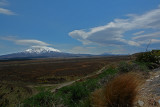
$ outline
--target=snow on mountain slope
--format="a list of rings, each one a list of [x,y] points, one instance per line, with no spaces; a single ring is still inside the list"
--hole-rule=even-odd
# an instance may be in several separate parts
[[[60,50],[49,47],[43,46],[34,46],[30,49],[28,49],[23,52],[28,53],[34,53],[39,54],[44,53],[57,52],[62,52]]]

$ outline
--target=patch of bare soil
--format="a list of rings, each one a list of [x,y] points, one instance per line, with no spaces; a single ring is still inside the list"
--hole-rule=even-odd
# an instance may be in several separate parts
[[[150,78],[146,79],[145,83],[140,87],[137,98],[135,103],[135,107],[160,107],[160,68],[155,70],[151,72],[150,73]]]

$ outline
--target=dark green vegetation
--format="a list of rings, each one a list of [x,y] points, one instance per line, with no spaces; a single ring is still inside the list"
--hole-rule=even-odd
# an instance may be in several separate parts
[[[47,91],[45,92],[43,91],[38,94],[37,95],[30,98],[24,101],[24,106],[27,107],[34,107],[32,106],[41,107],[49,107],[54,104],[55,105],[62,105],[72,107],[87,107],[91,106],[90,99],[89,99],[91,94],[94,90],[103,86],[104,85],[102,81],[103,80],[107,78],[105,77],[112,76],[117,73],[117,70],[113,68],[109,68],[102,73],[91,78],[85,80],[81,82],[74,83],[73,85],[64,87],[60,89],[55,93],[51,93]]]
[[[30,88],[18,85],[14,86],[16,85],[5,83],[1,84],[0,85],[0,107],[9,107],[7,106],[13,107],[18,104],[20,104],[20,102],[29,97],[31,97],[32,93],[33,95],[33,90],[30,89]]]
[[[135,60],[130,61],[128,62],[124,62],[124,61],[119,63],[118,68],[120,72],[127,72],[139,70],[140,71],[147,71],[149,68],[150,70],[160,67],[160,50],[153,50],[151,51],[140,53],[137,54]]]
[[[53,100],[54,98],[53,93],[52,93],[49,91],[43,91],[38,94],[30,98],[25,100],[24,103],[25,104],[20,104],[20,106],[27,107],[52,107],[54,103]]]
[[[134,61],[126,62],[122,61],[124,62],[120,62],[118,65],[118,71],[121,73],[127,73],[132,71],[135,72],[136,71],[141,72],[145,72],[149,71],[149,70],[146,64],[144,63]]]
[[[152,50],[152,51],[141,53],[138,55],[137,56],[136,61],[144,64],[150,69],[154,69],[160,66],[160,50]]]

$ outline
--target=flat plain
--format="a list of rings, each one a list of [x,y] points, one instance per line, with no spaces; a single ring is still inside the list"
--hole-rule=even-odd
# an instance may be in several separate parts
[[[75,58],[50,58],[42,59],[22,60],[1,61],[0,62],[0,106],[12,107],[15,106],[26,99],[45,89],[52,90],[64,83],[75,81],[87,76],[88,75],[93,74],[97,72],[105,66],[108,65],[118,64],[121,60],[122,61],[130,60],[130,57],[126,56],[113,56],[111,57],[95,57]]]
[[[129,57],[127,56],[115,56],[111,57],[100,57],[80,58],[54,58],[42,59],[24,60],[18,61],[1,61],[0,64],[0,81],[6,81],[32,83],[54,83],[63,82],[67,79],[69,79],[73,80],[78,77],[82,77],[94,72],[95,72],[103,67],[103,66],[108,64],[112,62],[118,62],[123,60],[128,60]]]

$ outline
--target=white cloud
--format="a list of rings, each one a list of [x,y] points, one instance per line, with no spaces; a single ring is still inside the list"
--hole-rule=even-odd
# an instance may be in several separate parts
[[[160,38],[160,32],[153,32],[155,33],[151,33],[137,36],[132,38],[132,39],[137,40],[145,40],[155,38]]]
[[[145,32],[146,31],[140,31],[138,32],[132,34],[134,35],[139,35]]]
[[[8,6],[9,4],[10,3],[6,0],[0,0],[0,7],[1,5],[0,10],[0,14],[11,15],[15,15],[17,14],[12,11],[8,9],[4,8],[1,7]]]
[[[50,45],[46,43],[38,40],[15,40],[15,43],[21,45],[38,45],[45,46]]]
[[[151,42],[154,43],[160,43],[160,40],[154,39],[153,38]]]
[[[93,54],[94,53],[94,49],[97,47],[86,47],[80,46],[76,46],[74,47],[70,50],[69,51],[69,52],[77,54]]]
[[[0,6],[5,6],[9,4],[7,0],[0,0]]]
[[[15,13],[10,10],[2,8],[0,8],[0,14],[13,15],[17,15]]]
[[[160,44],[160,40],[156,39],[152,39],[148,40],[140,41],[140,43],[144,45],[147,44]]]
[[[4,40],[9,42],[13,42],[13,44],[8,43],[10,44],[7,46],[1,47],[0,45],[0,48],[3,48],[1,53],[0,54],[2,53],[5,54],[4,50],[5,50],[4,48],[8,49],[7,50],[7,53],[6,54],[13,53],[13,51],[17,52],[26,51],[30,52],[34,50],[37,50],[35,51],[40,52],[44,50],[51,51],[61,52],[61,51],[52,47],[54,45],[50,44],[49,44],[45,42],[39,40],[31,39],[17,39],[17,37],[13,36],[0,36],[0,41]]]
[[[3,40],[11,41],[17,44],[18,45],[32,46],[47,46],[51,45],[42,41],[31,39],[18,39],[12,36],[7,36],[9,37],[1,37],[2,41]]]
[[[124,19],[116,19],[113,21],[103,26],[96,27],[85,30],[75,30],[69,33],[70,36],[80,41],[84,44],[87,44],[94,43],[108,46],[111,45],[125,45],[136,46],[140,46],[141,43],[136,41],[135,40],[136,36],[134,39],[130,39],[129,40],[129,35],[125,35],[125,33],[130,31],[139,30],[143,29],[143,31],[139,32],[135,32],[135,34],[137,33],[137,35],[141,34],[145,32],[145,30],[160,30],[160,8],[150,11],[145,13],[141,15],[132,14],[128,15],[128,18]],[[128,39],[126,39],[127,37]]]

